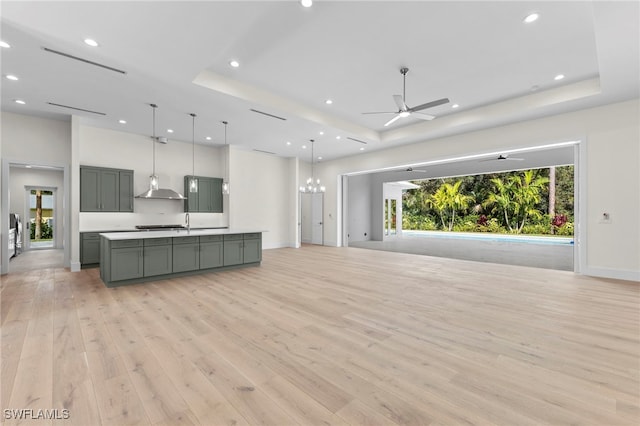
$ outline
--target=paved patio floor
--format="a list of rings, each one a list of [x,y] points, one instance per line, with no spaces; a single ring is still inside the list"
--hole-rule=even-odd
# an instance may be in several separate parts
[[[486,239],[466,238],[451,238],[425,234],[417,236],[410,233],[400,236],[396,236],[384,241],[372,241],[350,242],[348,246],[377,250],[389,251],[485,262],[535,267],[549,269],[573,271],[574,245],[531,241],[524,242],[514,238],[492,238],[488,234]]]

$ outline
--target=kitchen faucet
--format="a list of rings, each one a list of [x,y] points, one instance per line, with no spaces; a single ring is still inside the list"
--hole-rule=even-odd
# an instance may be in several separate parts
[[[187,226],[187,232],[190,233],[190,217],[188,211],[185,215],[185,222]]]

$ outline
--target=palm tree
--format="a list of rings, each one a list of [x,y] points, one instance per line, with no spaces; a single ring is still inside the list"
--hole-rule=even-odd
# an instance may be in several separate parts
[[[443,229],[446,228],[445,219],[446,214],[448,205],[447,202],[447,196],[444,188],[446,184],[442,184],[436,191],[433,195],[432,193],[427,200],[427,204],[437,211],[440,217]]]
[[[462,180],[458,180],[453,184],[447,183],[443,183],[434,194],[429,197],[429,203],[433,208],[437,210],[440,216],[443,228],[447,227],[450,232],[453,228],[457,211],[466,211],[468,208],[470,203],[474,201],[474,196],[460,193],[460,187],[462,183]],[[445,217],[448,217],[448,224],[445,224]]]
[[[526,223],[528,217],[532,216],[538,218],[542,217],[542,213],[535,207],[541,200],[541,192],[549,181],[547,177],[538,176],[538,172],[533,170],[526,170],[522,176],[511,176],[509,180],[513,183],[512,188],[517,232],[520,233]]]
[[[494,178],[490,180],[495,185],[496,192],[490,192],[487,198],[482,204],[485,207],[495,206],[502,211],[504,219],[504,223],[511,232],[513,229],[509,215],[514,210],[512,196],[512,183],[509,179],[506,183],[501,178]]]

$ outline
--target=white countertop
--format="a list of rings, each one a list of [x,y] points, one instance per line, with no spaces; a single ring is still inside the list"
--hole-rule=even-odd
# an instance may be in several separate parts
[[[189,231],[185,229],[165,231],[147,231],[125,232],[120,232],[100,233],[100,236],[104,237],[109,240],[119,240],[142,239],[157,238],[178,237],[197,236],[220,235],[236,234],[255,233],[261,233],[267,231],[252,229],[231,229],[226,228],[222,229],[193,229]]]

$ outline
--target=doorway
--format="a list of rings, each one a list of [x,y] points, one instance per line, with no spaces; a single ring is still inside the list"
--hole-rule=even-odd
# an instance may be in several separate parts
[[[20,255],[11,258],[11,269],[9,250],[1,250],[0,267],[0,274],[6,274],[15,271],[19,264],[25,264],[31,270],[40,268],[53,263],[45,262],[42,256],[56,255],[55,265],[62,267],[70,267],[70,226],[71,218],[68,191],[70,179],[70,166],[63,164],[30,164],[23,161],[7,159],[2,159],[2,165],[1,172],[2,176],[0,196],[0,226],[4,229],[9,229],[11,213],[20,216],[22,223],[22,251]],[[27,250],[31,248],[30,229],[30,189],[39,189],[52,192],[53,201],[52,220],[47,222],[53,229],[50,247],[46,250]],[[9,243],[8,233],[2,231],[0,241],[4,247],[8,247]],[[37,261],[30,254],[39,255]]]
[[[35,187],[25,186],[27,201],[25,205],[28,209],[24,217],[27,219],[25,233],[28,233],[28,239],[25,234],[25,250],[38,249],[50,249],[56,247],[56,234],[55,227],[57,214],[56,201],[57,187]]]
[[[319,192],[315,193],[300,193],[301,206],[300,210],[301,224],[301,239],[302,243],[320,245],[324,245],[324,225],[323,220],[324,198],[324,193]]]
[[[397,235],[396,219],[397,217],[396,211],[397,209],[397,199],[385,199],[384,208],[385,206],[384,222],[385,236],[388,237]]]
[[[554,144],[508,151],[516,161],[493,161],[494,153],[485,153],[403,166],[364,173],[356,172],[346,175],[349,179],[347,201],[343,206],[349,210],[342,215],[348,218],[344,234],[350,246],[383,250],[501,263],[521,262],[526,265],[581,272],[585,261],[585,234],[580,232],[580,223],[584,223],[584,183],[585,169],[583,160],[585,147],[581,141],[568,141]],[[522,171],[568,165],[574,165],[572,198],[573,210],[573,238],[562,233],[552,231],[555,245],[550,245],[548,240],[540,241],[529,238],[521,256],[513,247],[522,242],[518,239],[508,240],[497,238],[491,241],[478,241],[463,237],[483,223],[478,204],[485,208],[492,207],[477,203],[470,205],[467,213],[473,220],[463,217],[453,224],[460,229],[453,229],[449,232],[431,232],[431,227],[440,223],[440,217],[416,217],[413,211],[422,205],[430,205],[428,197],[414,197],[405,201],[405,196],[393,197],[386,188],[391,184],[415,181],[445,179],[451,177],[466,177],[512,171]],[[372,238],[366,239],[357,234],[354,240],[354,223],[369,222]],[[540,223],[527,222],[531,227],[542,226],[547,230],[547,224],[541,218]],[[533,245],[545,243],[540,249],[544,256],[531,253],[539,248]],[[488,257],[487,244],[497,256]],[[368,199],[359,196],[362,192],[371,194]],[[474,236],[492,236],[485,232]],[[534,263],[541,258],[546,262]],[[352,185],[358,193],[353,194]],[[421,231],[410,232],[405,229]],[[394,208],[393,199],[397,200]],[[452,238],[435,238],[447,236]]]

